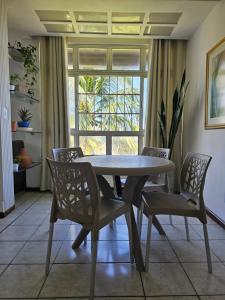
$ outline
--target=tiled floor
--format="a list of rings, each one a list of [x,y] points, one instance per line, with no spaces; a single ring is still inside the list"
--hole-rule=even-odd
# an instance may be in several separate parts
[[[127,229],[125,221],[122,217],[118,219],[114,228],[106,227],[101,231],[98,249],[96,287],[96,299],[120,300],[121,299],[146,300],[225,300],[225,231],[209,219],[208,225],[213,264],[213,274],[208,274],[202,230],[201,226],[198,221],[193,219],[189,219],[191,242],[186,242],[183,218],[173,217],[173,226],[169,225],[168,217],[163,216],[159,219],[166,232],[166,236],[160,236],[157,231],[153,229],[153,239],[150,259],[151,263],[149,273],[140,273],[136,271],[135,266],[129,263],[129,249]],[[82,245],[80,249],[73,251],[71,247],[72,242],[79,231],[80,226],[68,221],[59,221],[55,227],[50,274],[46,280],[44,276],[44,265],[47,247],[49,214],[51,202],[51,195],[47,193],[40,193],[28,192],[17,195],[16,208],[9,216],[0,220],[0,299],[87,299],[88,294],[91,254],[89,237],[86,246]],[[143,251],[145,248],[146,226],[146,220],[144,220],[142,239]]]

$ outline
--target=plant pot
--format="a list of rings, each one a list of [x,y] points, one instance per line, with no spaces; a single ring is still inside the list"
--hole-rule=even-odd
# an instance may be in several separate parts
[[[17,163],[13,163],[13,172],[18,172],[19,170],[19,164]]]
[[[16,121],[12,121],[11,124],[11,128],[12,132],[16,132],[17,128],[17,122]]]
[[[28,121],[19,121],[17,122],[18,126],[19,127],[28,128],[30,124],[30,122]]]
[[[15,85],[11,84],[10,85],[10,91],[15,91],[16,87]]]
[[[20,163],[22,168],[26,168],[30,167],[30,166],[32,163],[32,159],[30,155],[29,155],[25,149],[26,148],[21,148],[20,151],[19,155],[17,157],[18,160],[22,162]]]

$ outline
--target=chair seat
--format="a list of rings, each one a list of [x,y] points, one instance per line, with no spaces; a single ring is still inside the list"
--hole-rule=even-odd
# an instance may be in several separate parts
[[[131,205],[130,204],[120,200],[114,199],[109,199],[105,197],[101,197],[100,205],[99,210],[99,221],[97,226],[99,230],[105,226],[109,224],[114,220],[125,213],[130,212]],[[92,230],[93,226],[93,224],[84,223],[80,222],[81,225],[88,230]]]
[[[125,213],[130,211],[130,204],[119,200],[113,199],[107,199],[109,198],[102,197],[101,199],[99,211],[99,229],[112,222],[112,221],[120,216]]]
[[[165,193],[166,189],[166,185],[165,184],[161,184],[150,182],[152,181],[147,181],[143,189],[143,192],[149,193],[150,192],[157,191],[161,192],[164,191]]]
[[[145,198],[145,210],[147,210],[147,213],[153,215],[161,214],[170,215],[178,215],[183,216],[198,217],[199,215],[199,208],[190,200],[192,199],[188,199],[181,194],[171,194],[163,192],[156,192],[158,191],[150,192],[145,192],[144,190],[143,194]]]

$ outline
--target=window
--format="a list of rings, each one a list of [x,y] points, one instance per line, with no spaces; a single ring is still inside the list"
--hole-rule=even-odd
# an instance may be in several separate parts
[[[71,46],[68,49],[68,66],[69,106],[69,120],[71,139],[70,137],[71,146],[80,145],[86,155],[97,154],[138,154],[142,148],[143,130],[143,99],[145,91],[147,73],[146,68],[146,56],[147,50],[145,47],[139,48],[117,48],[83,47]]]

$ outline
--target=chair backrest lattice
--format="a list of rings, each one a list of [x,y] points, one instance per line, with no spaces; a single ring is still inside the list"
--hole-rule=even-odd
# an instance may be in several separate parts
[[[68,219],[83,224],[90,224],[94,222],[99,205],[99,189],[95,174],[90,163],[86,162],[69,163],[67,162],[59,162],[47,159],[51,172],[53,184],[54,194],[53,200],[54,204],[51,214],[52,219]]]
[[[169,159],[170,151],[170,149],[166,148],[148,147],[144,147],[142,151],[142,155],[147,156],[157,157],[167,159]],[[151,181],[153,181],[159,183],[165,182],[165,178],[164,174],[158,174],[156,175],[151,175],[148,180]]]
[[[166,148],[149,147],[144,147],[142,153],[142,155],[148,156],[157,157],[168,159],[169,159],[170,151],[170,149]]]
[[[183,163],[181,173],[181,192],[188,200],[188,201],[192,200],[194,205],[195,203],[200,209],[204,209],[203,189],[204,189],[206,175],[208,167],[212,158],[211,156],[195,153],[188,153]]]
[[[82,149],[79,147],[75,147],[73,148],[53,148],[52,151],[53,158],[55,161],[68,162],[74,162],[77,158],[85,156],[83,154],[83,153]]]

